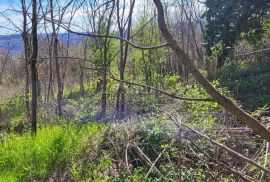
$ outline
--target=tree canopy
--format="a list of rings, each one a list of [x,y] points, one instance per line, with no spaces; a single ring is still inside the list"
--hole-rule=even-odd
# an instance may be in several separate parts
[[[269,21],[269,14],[270,4],[268,0],[206,0],[205,3],[207,9],[204,15],[207,23],[205,29],[204,36],[206,43],[206,50],[208,55],[212,54],[211,48],[215,46],[216,44],[221,43],[223,47],[223,52],[218,58],[217,64],[217,68],[221,68],[224,64],[226,58],[230,52],[229,50],[234,48],[236,43],[241,40],[246,40],[251,43],[254,44],[260,40],[261,40],[266,30],[266,25]]]

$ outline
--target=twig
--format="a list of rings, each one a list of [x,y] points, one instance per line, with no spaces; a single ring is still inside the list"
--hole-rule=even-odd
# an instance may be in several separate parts
[[[265,158],[264,163],[264,167],[266,167],[268,159],[269,146],[269,142],[266,142]],[[262,181],[265,173],[266,172],[262,171],[260,179],[260,182]]]
[[[174,176],[177,177],[176,171],[175,170],[173,166],[173,164],[167,151],[166,153],[165,153],[167,157],[173,172]]]
[[[110,35],[104,35],[94,34],[89,32],[85,33],[83,32],[79,32],[72,30],[68,27],[63,24],[59,24],[59,26],[66,30],[66,31],[79,35],[91,37],[106,38],[116,39],[124,41],[132,46],[132,47],[143,50],[150,50],[157,49],[165,47],[169,46],[168,45],[168,43],[166,43],[154,46],[149,47],[145,47],[137,45],[124,38]],[[54,20],[46,19],[48,21],[52,21]]]
[[[145,177],[146,180],[147,178],[154,167],[159,159],[165,151],[167,149],[163,149],[162,151],[156,159],[150,168]]]
[[[197,148],[200,152],[201,153],[212,161],[226,168],[235,174],[239,176],[246,181],[253,182],[254,180],[250,177],[234,169],[219,161],[211,157],[206,153],[198,146],[193,142],[194,141],[189,140],[192,145]]]
[[[130,141],[129,133],[127,129],[127,136],[128,134],[127,141],[127,142],[125,150],[125,161],[127,169],[128,174],[131,175],[131,172],[129,168],[128,156],[128,152]]]
[[[264,144],[262,144],[261,148],[253,155],[251,159],[255,161],[257,160],[260,155],[263,151],[264,147]],[[247,169],[250,164],[248,162],[243,168],[241,171],[243,171],[241,172],[245,171],[246,167]]]
[[[204,159],[199,155],[195,155],[197,154],[197,152],[193,150],[193,148],[189,145],[191,144],[188,144],[190,148],[190,150],[194,153],[195,157],[202,161],[204,163],[205,163],[206,168],[208,169],[208,173],[214,178],[212,179],[215,179],[215,175],[216,176],[212,170],[210,168],[207,163],[212,164],[210,163]]]
[[[270,170],[263,166],[262,166],[256,162],[251,159],[250,159],[235,151],[222,144],[218,143],[217,141],[213,140],[207,136],[192,128],[187,125],[182,123],[182,125],[186,127],[191,130],[191,131],[208,140],[213,144],[220,147],[224,149],[230,153],[247,162],[255,166],[263,171],[264,171],[269,174],[270,174]]]
[[[125,158],[127,170],[128,174],[131,175],[131,172],[129,168],[128,155],[129,142],[128,142],[125,149]]]
[[[269,51],[270,49],[270,48],[264,48],[266,49],[261,49],[254,51],[249,52],[241,54],[234,55],[237,57],[250,55],[262,52],[267,51]]]
[[[230,153],[247,162],[255,166],[263,171],[264,171],[269,174],[270,174],[270,170],[265,167],[262,166],[256,162],[251,159],[248,158],[237,152],[222,144],[216,141],[205,135],[194,129],[183,123],[180,124],[184,126],[187,128],[198,135],[210,141],[211,143],[212,144],[224,149]],[[164,113],[168,114],[171,117],[173,122],[175,123],[177,127],[180,127],[179,123],[175,122],[172,117],[173,116],[166,112]]]
[[[195,133],[208,140],[213,144],[220,147],[224,149],[230,153],[247,162],[253,165],[269,174],[270,174],[270,170],[262,166],[251,159],[250,159],[235,151],[222,144],[218,143],[217,141],[213,140],[207,136],[192,128],[187,125],[182,123],[182,125],[183,125]]]
[[[153,163],[151,161],[144,153],[138,146],[134,144],[133,146],[137,149],[137,150],[146,160],[147,165],[151,168],[153,166],[153,167],[159,175],[163,178],[163,180],[167,181],[165,179],[165,178],[159,170],[154,166],[153,165]]]

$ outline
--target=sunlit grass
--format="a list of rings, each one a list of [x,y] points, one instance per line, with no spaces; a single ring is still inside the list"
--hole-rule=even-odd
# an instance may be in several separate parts
[[[72,124],[64,126],[47,126],[38,130],[36,137],[32,137],[30,133],[27,133],[21,136],[13,135],[11,134],[5,137],[1,138],[0,149],[0,181],[23,181],[40,180],[51,174],[56,170],[64,169],[72,158],[79,152],[80,144],[96,134],[104,127],[104,125],[93,123],[79,128]]]

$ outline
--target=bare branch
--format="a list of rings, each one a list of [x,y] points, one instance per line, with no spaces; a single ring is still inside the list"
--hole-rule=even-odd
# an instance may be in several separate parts
[[[210,102],[214,102],[214,100],[210,98],[191,98],[181,97],[167,92],[154,87],[142,84],[135,83],[123,80],[120,80],[116,78],[111,74],[109,76],[114,80],[120,82],[121,82],[132,85],[148,88],[159,92],[175,99],[189,101],[199,101]]]

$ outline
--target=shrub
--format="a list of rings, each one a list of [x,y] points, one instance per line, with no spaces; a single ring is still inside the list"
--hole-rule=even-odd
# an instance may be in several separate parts
[[[23,122],[25,111],[25,101],[23,97],[21,96],[15,96],[8,100],[7,102],[3,103],[0,104],[0,131],[7,130],[5,131],[10,131],[16,128]]]

